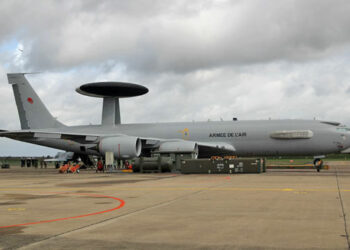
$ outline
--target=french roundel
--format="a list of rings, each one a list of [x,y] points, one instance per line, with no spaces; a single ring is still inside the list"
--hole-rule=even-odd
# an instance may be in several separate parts
[[[30,97],[28,97],[27,100],[30,104],[33,104],[33,99]]]

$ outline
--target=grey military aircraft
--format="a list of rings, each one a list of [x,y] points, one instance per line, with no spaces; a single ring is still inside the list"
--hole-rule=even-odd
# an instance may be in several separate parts
[[[53,117],[33,89],[27,80],[24,73],[8,74],[8,81],[12,86],[19,115],[22,130],[1,131],[0,136],[35,144],[72,152],[79,156],[93,155],[102,156],[107,152],[113,152],[116,159],[127,159],[149,155],[153,152],[193,153],[198,158],[227,155],[246,156],[255,156],[310,155],[314,156],[314,164],[320,164],[323,154],[346,152],[350,146],[350,129],[337,122],[310,120],[258,120],[234,121],[185,122],[142,124],[120,124],[119,98],[135,96],[147,93],[148,89],[140,85],[128,83],[114,82],[104,82],[84,84],[77,89],[79,93],[91,96],[103,98],[102,125],[66,126]]]

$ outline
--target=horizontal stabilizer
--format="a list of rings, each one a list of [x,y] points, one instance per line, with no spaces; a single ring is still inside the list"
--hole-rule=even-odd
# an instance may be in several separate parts
[[[64,161],[72,160],[74,156],[74,153],[72,152],[59,152],[55,157],[55,158],[50,159],[46,159],[43,161],[48,162],[66,162]]]

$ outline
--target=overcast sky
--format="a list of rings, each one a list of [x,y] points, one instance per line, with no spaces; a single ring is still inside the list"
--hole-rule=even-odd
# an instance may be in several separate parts
[[[155,1],[94,1],[90,0],[58,1],[30,1],[0,0],[0,129],[20,129],[20,124],[11,86],[7,84],[6,72],[43,72],[27,76],[32,85],[54,116],[67,125],[100,124],[102,104],[100,99],[82,96],[75,92],[75,88],[84,83],[103,80],[132,82],[144,85],[150,90],[147,95],[121,101],[122,123],[179,121],[230,120],[234,117],[241,119],[307,119],[334,120],[350,125],[350,0],[316,0],[220,1]],[[0,138],[0,155],[33,155],[54,154],[58,151]]]

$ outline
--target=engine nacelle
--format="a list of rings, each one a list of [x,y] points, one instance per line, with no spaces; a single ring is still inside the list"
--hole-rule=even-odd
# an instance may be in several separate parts
[[[198,154],[198,147],[197,143],[189,141],[168,141],[170,142],[165,142],[161,144],[158,150],[159,152],[164,153],[193,153],[195,154],[195,158],[197,158]]]
[[[142,147],[141,141],[139,138],[130,136],[122,136],[118,137],[112,137],[104,138],[99,142],[98,147],[100,153],[104,154],[107,152],[112,152],[114,153],[114,157],[118,159],[128,159],[140,156]]]

